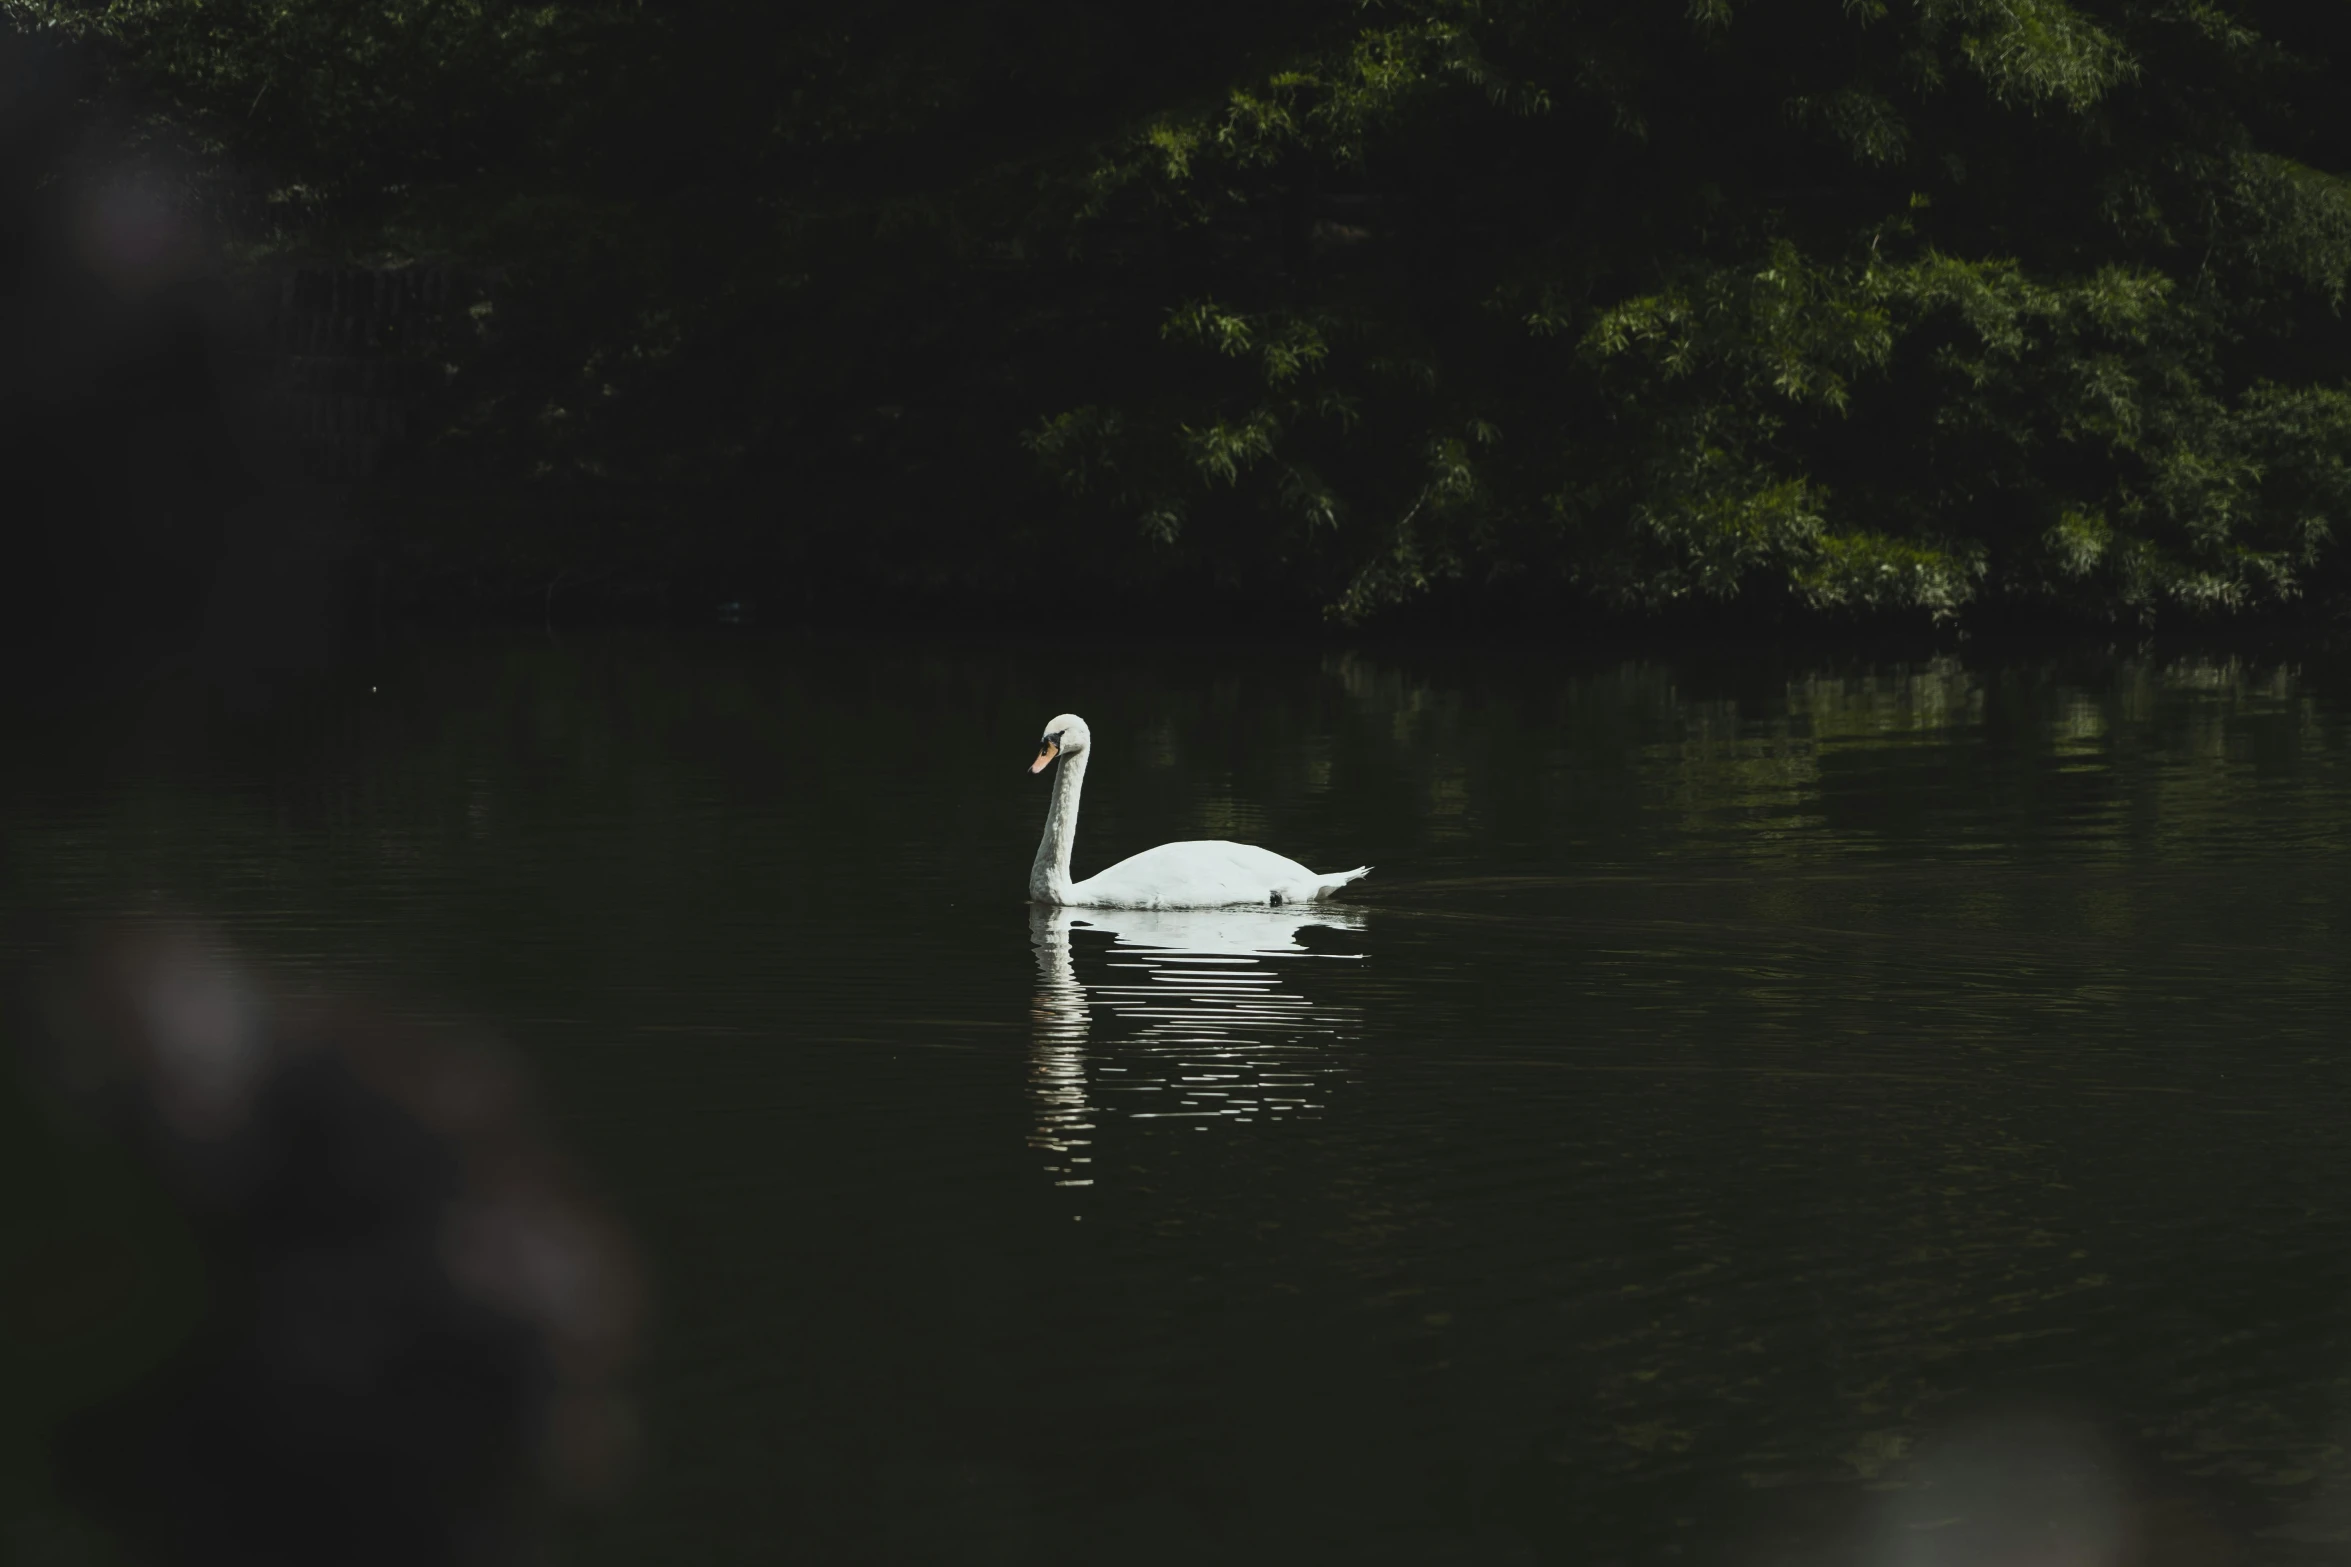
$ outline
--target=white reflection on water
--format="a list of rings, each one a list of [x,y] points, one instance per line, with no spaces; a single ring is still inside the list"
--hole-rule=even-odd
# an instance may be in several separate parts
[[[1297,988],[1298,969],[1317,961],[1355,961],[1362,954],[1316,950],[1298,940],[1302,929],[1359,931],[1363,914],[1342,908],[1165,910],[1037,909],[1030,911],[1030,934],[1038,968],[1031,1074],[1039,1121],[1031,1139],[1061,1186],[1091,1186],[1094,1123],[1105,1112],[1140,1119],[1279,1120],[1322,1108],[1317,1086],[1335,1070],[1323,1047],[1355,1023],[1357,1008],[1317,1003]],[[1107,952],[1088,951],[1086,968],[1102,976],[1090,984],[1080,978],[1072,931],[1101,931],[1113,939]],[[1098,1008],[1118,1030],[1089,1051]]]

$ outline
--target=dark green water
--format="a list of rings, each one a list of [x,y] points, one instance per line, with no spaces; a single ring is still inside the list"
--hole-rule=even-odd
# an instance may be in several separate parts
[[[382,983],[489,1020],[536,1063],[569,1141],[638,1230],[659,1274],[659,1325],[641,1379],[651,1456],[631,1502],[570,1540],[577,1562],[1420,1562],[2337,1560],[2351,1519],[2351,661],[2122,656],[1898,663],[1156,650],[540,642],[429,647],[366,672],[308,715],[240,729],[158,721],[49,738],[0,762],[11,899],[90,908],[170,893],[297,969]],[[1235,836],[1323,867],[1376,866],[1341,915],[1033,918],[1021,895],[1047,788],[1025,771],[1043,719],[1071,709],[1095,732],[1077,874],[1166,839]],[[2040,1557],[1983,1544],[2039,1528]]]

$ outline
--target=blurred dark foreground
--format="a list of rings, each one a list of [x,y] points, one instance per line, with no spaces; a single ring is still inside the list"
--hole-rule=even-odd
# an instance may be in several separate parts
[[[87,60],[0,28],[0,461],[10,488],[0,511],[0,700],[55,707],[137,686],[161,674],[196,674],[234,705],[260,705],[330,663],[348,642],[363,604],[362,543],[339,487],[309,477],[269,407],[271,364],[254,350],[253,312],[231,284],[218,226],[224,193],[208,188],[196,164],[99,92]]]
[[[385,1009],[338,996],[297,996],[200,926],[139,918],[85,935],[59,967],[20,976],[21,1076],[6,1115],[14,1218],[7,1228],[13,1474],[0,1474],[15,1559],[30,1562],[506,1563],[536,1559],[536,1521],[550,1504],[607,1496],[627,1471],[634,1429],[620,1380],[637,1335],[641,1288],[630,1245],[548,1139],[516,1061],[478,1035],[390,1020]]]

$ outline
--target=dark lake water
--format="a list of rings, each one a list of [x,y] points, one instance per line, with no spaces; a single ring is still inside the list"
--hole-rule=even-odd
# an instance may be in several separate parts
[[[1280,649],[892,647],[749,639],[448,642],[387,658],[301,713],[243,725],[146,721],[51,735],[0,760],[9,898],[71,909],[170,895],[298,970],[380,984],[488,1020],[537,1067],[565,1138],[639,1233],[659,1280],[656,1330],[639,1380],[650,1454],[631,1500],[568,1538],[578,1563],[1872,1562],[2334,1561],[2351,1544],[2351,659],[2102,653],[1875,662],[1749,652],[1664,659]],[[1325,868],[1376,867],[1342,907],[1266,914],[1032,914],[1022,895],[1048,788],[1026,771],[1044,719],[1068,709],[1095,735],[1076,873],[1172,838],[1237,837]]]

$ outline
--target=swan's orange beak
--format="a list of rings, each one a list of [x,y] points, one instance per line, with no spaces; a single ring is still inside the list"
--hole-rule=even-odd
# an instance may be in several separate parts
[[[1048,739],[1041,742],[1039,752],[1030,769],[1032,774],[1039,773],[1052,763],[1059,753],[1059,746],[1054,740]]]

